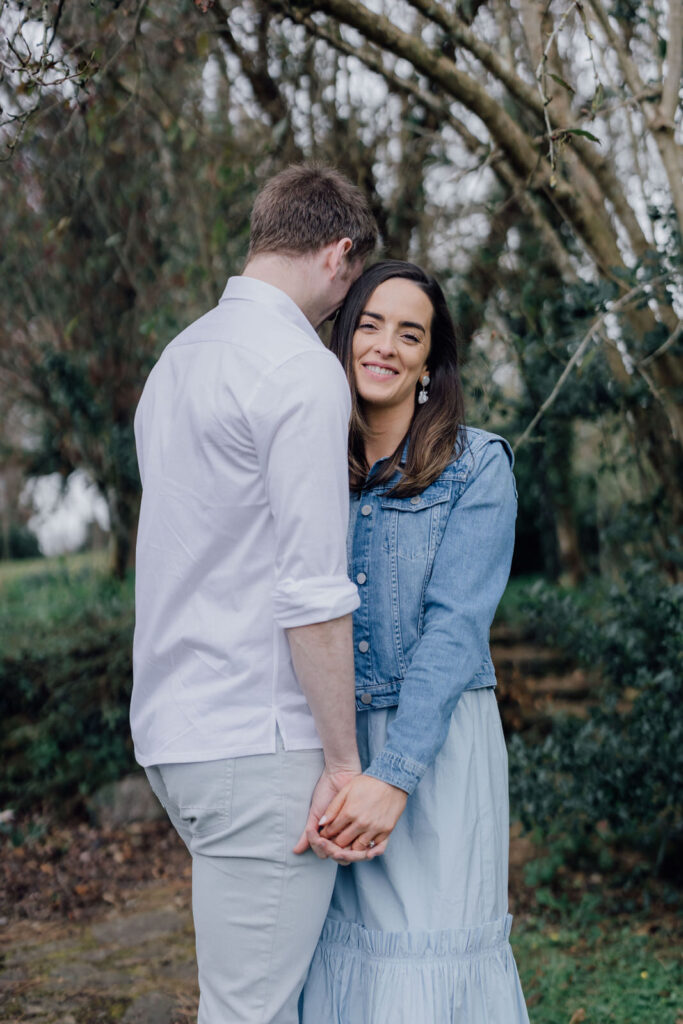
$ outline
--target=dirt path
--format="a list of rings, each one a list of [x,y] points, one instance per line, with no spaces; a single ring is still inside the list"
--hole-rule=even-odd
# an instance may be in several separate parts
[[[0,938],[0,1020],[9,1024],[93,1024],[117,1021],[126,1024],[187,1024],[196,1018],[196,976],[194,962],[194,936],[189,906],[190,893],[187,881],[173,885],[161,880],[140,887],[124,901],[122,909],[104,907],[87,922],[14,922]]]
[[[0,859],[0,1019],[5,1024],[110,1024],[188,1024],[196,1019],[197,990],[193,930],[190,909],[191,863],[188,853],[166,820],[100,830],[82,823],[54,825],[31,837],[28,822],[19,822],[14,837],[3,842]],[[19,831],[26,837],[18,844]]]
[[[76,829],[68,849],[64,845],[64,831],[57,833],[61,858],[51,872],[40,869],[49,863],[54,834],[44,838],[32,859],[8,847],[2,852],[5,871],[17,893],[17,899],[3,908],[11,917],[0,918],[0,1021],[5,1024],[191,1024],[196,1020],[197,989],[188,855],[173,832],[163,822],[144,826],[144,841],[134,848],[130,838],[140,838],[142,825],[103,834],[93,829]],[[127,849],[134,851],[119,867],[120,877],[107,877],[103,866],[83,857],[93,845],[105,857]],[[534,851],[528,840],[512,835],[511,880],[514,894],[524,863]],[[101,889],[89,889],[79,864],[104,877]],[[28,887],[22,897],[19,878],[6,868],[14,855]],[[66,888],[78,898],[60,905],[57,896]],[[163,877],[155,879],[145,874],[163,870]],[[152,845],[156,860],[148,855]]]

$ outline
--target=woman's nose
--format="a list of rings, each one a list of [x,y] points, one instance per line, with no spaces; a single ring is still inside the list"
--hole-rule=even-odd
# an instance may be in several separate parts
[[[378,334],[375,339],[374,347],[378,354],[379,355],[387,356],[394,355],[396,350],[393,337],[390,333],[386,333]]]

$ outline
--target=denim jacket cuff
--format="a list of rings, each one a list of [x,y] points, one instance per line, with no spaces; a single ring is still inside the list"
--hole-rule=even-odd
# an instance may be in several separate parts
[[[408,758],[383,750],[374,758],[364,773],[392,785],[404,790],[409,795],[413,792],[425,771],[427,767]]]

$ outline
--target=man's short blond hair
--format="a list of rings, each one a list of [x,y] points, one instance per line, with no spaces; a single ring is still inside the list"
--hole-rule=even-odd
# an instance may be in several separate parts
[[[284,255],[299,256],[315,252],[329,244],[348,237],[352,243],[348,258],[364,258],[374,249],[377,239],[377,227],[364,193],[335,168],[318,165],[293,165],[271,178],[258,193],[252,213],[248,259],[264,253],[280,253]]]

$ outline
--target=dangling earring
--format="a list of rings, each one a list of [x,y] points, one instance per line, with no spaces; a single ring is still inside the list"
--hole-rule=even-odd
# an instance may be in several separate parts
[[[424,405],[429,399],[427,388],[430,383],[430,377],[428,373],[425,373],[421,379],[422,388],[419,392],[417,398],[418,404]]]

